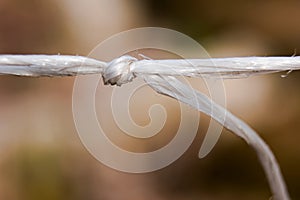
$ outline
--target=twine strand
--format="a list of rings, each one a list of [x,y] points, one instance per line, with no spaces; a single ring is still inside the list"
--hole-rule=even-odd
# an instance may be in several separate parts
[[[119,57],[108,63],[90,58],[79,56],[49,55],[0,55],[0,74],[6,75],[27,76],[37,77],[46,76],[69,76],[93,74],[101,74],[105,84],[117,85],[120,86],[131,81],[136,77],[141,77],[158,93],[169,96],[189,105],[194,108],[210,116],[225,127],[244,140],[255,150],[266,174],[274,199],[281,200],[286,200],[290,199],[287,189],[278,164],[274,155],[268,146],[251,127],[228,111],[214,102],[209,98],[203,94],[191,88],[175,77],[177,76],[198,77],[243,78],[255,75],[284,71],[288,74],[294,70],[300,70],[300,56],[292,57],[246,57],[224,58],[200,59],[190,59],[156,60],[146,59],[140,60],[128,55]],[[196,98],[190,98],[191,96]]]

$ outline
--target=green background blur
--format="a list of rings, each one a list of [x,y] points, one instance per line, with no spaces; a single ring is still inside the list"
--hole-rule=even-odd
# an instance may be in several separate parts
[[[187,199],[269,199],[270,193],[266,179],[254,152],[244,142],[225,130],[215,148],[208,156],[200,160],[197,155],[206,130],[206,123],[201,123],[197,138],[191,147],[178,161],[159,171],[146,174],[127,174],[112,170],[101,164],[90,155],[79,140],[72,117],[72,90],[74,78],[24,78],[9,76],[0,76],[0,199],[8,200],[87,199],[112,199]],[[75,0],[0,0],[0,54],[57,54],[86,55],[100,42],[114,34],[132,28],[146,26],[159,26],[174,29],[190,36],[204,46],[212,57],[243,56],[296,55],[300,49],[300,0],[241,1],[235,0],[222,1],[218,0],[203,1],[189,0],[185,1],[175,0],[89,0],[85,1]],[[299,155],[300,123],[300,72],[294,72],[282,79],[281,74],[267,75],[240,80],[226,80],[227,106],[229,110],[249,123],[263,137],[273,150],[281,166],[292,199],[300,199],[300,159]],[[137,102],[131,109],[135,112],[143,102]],[[171,120],[172,126],[177,127],[178,120]],[[148,112],[145,105],[143,116]]]

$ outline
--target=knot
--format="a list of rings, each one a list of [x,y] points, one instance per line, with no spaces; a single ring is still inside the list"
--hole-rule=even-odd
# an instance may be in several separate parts
[[[104,84],[108,84],[120,86],[133,80],[135,77],[131,70],[132,66],[137,59],[131,56],[127,55],[126,55],[115,59],[108,63],[106,68],[104,70],[102,75],[104,82]]]

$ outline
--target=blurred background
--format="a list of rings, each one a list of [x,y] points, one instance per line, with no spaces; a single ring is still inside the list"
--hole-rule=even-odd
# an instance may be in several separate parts
[[[116,171],[104,166],[91,156],[79,140],[72,117],[72,91],[74,78],[25,78],[9,76],[0,76],[0,199],[23,200],[54,199],[108,199],[188,199],[269,199],[271,194],[265,176],[253,150],[237,137],[225,130],[213,151],[203,159],[198,159],[197,154],[206,131],[208,118],[203,117],[200,126],[196,140],[186,153],[173,164],[161,170],[146,174],[129,174]],[[0,0],[0,54],[57,54],[86,55],[100,42],[114,34],[132,28],[147,26],[159,26],[174,29],[190,36],[204,46],[212,57],[243,56],[297,55],[300,48],[300,0],[271,0],[267,1],[239,0],[222,1],[218,0],[203,1],[191,0],[186,1],[174,0],[89,0],[85,1],[75,0]],[[300,109],[300,72],[293,72],[283,79],[279,74],[225,81],[228,109],[254,127],[270,146],[274,152],[281,166],[292,199],[300,199],[300,159],[299,155]],[[178,106],[174,100],[163,98],[172,117],[167,121],[168,128],[164,129],[161,135],[176,131],[179,116]],[[142,109],[146,118],[149,105],[137,100],[130,109],[138,118]],[[146,143],[141,140],[139,152],[146,145],[157,148],[165,143],[159,138]],[[124,139],[128,149],[132,149],[131,143]]]

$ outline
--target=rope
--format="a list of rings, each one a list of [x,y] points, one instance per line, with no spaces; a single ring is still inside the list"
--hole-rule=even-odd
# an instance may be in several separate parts
[[[108,63],[85,57],[77,56],[49,55],[0,55],[0,74],[37,77],[44,76],[70,76],[92,74],[101,74],[105,84],[117,85],[120,86],[131,81],[136,77],[141,77],[158,93],[169,96],[189,105],[194,108],[210,116],[238,136],[246,141],[256,152],[266,174],[274,199],[286,200],[290,199],[287,189],[278,164],[272,152],[268,146],[251,127],[228,111],[224,108],[218,105],[206,96],[192,89],[176,78],[176,76],[203,77],[242,78],[254,75],[284,71],[289,72],[300,69],[300,57],[247,57],[225,58],[199,59],[190,59],[156,60],[146,59],[140,60],[128,55],[117,58]],[[196,100],[190,98],[191,96],[196,98]]]

